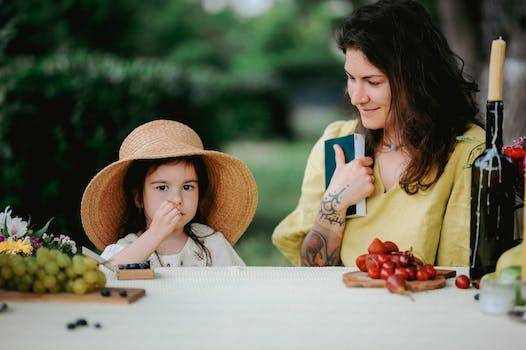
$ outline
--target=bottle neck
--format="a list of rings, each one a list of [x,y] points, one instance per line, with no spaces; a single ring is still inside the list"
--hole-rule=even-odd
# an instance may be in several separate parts
[[[503,101],[488,101],[486,108],[486,149],[493,148],[494,144],[499,153],[502,153],[503,143],[502,133],[503,115]]]

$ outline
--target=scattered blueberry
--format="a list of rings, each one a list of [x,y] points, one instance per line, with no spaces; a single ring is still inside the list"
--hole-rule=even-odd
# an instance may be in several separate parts
[[[110,297],[111,295],[111,290],[106,288],[104,288],[100,290],[100,295],[104,297]]]
[[[478,301],[480,296],[480,294],[478,293],[474,295],[474,299]]]
[[[2,302],[0,305],[0,312],[3,312],[8,309],[6,308],[8,307],[6,303]]]
[[[101,324],[97,322],[97,323],[94,324],[94,327],[98,329],[102,328],[102,325]]]
[[[85,319],[81,318],[80,318],[76,321],[76,325],[79,326],[85,326],[87,325],[87,321]]]
[[[72,330],[76,328],[76,324],[72,322],[68,322],[67,325],[67,329]]]
[[[120,296],[125,298],[126,296],[127,298],[128,294],[126,290],[120,290],[119,293]]]

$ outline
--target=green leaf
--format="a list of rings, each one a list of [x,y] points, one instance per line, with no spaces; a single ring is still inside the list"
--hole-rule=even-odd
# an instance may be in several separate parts
[[[7,224],[7,214],[6,217],[4,219],[4,224],[3,235],[5,238],[9,237],[9,234]]]
[[[37,231],[32,234],[33,237],[38,237],[40,238],[48,229],[51,222],[54,218],[51,218],[41,229]]]

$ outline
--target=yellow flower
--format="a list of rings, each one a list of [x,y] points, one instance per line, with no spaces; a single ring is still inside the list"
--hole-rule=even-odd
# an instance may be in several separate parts
[[[16,254],[20,253],[27,254],[31,254],[33,250],[33,247],[30,242],[25,242],[22,240],[8,240],[10,239],[0,242],[0,254],[4,253],[5,254]]]

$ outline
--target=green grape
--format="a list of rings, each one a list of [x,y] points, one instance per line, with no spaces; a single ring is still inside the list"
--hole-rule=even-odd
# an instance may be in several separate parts
[[[98,268],[98,262],[95,260],[89,257],[85,257],[84,259],[84,263],[86,267],[87,270],[94,270]]]
[[[38,266],[35,257],[30,256],[25,259],[26,269],[27,267],[27,272],[31,274],[35,274],[38,269]]]
[[[84,257],[82,255],[78,254],[72,257],[73,264],[78,263],[84,263]]]
[[[98,275],[96,270],[89,270],[84,273],[83,277],[86,282],[91,285],[93,284],[94,286],[98,281]]]
[[[13,276],[13,271],[10,266],[5,266],[1,269],[1,273],[0,273],[3,279],[4,278],[6,280],[10,280]]]
[[[71,265],[72,262],[70,257],[68,255],[61,253],[57,256],[56,261],[57,263],[60,268],[65,268]]]
[[[55,260],[56,258],[60,252],[59,251],[55,249],[51,249],[50,251],[49,249],[49,256],[51,260]]]
[[[49,261],[45,264],[44,269],[48,275],[54,275],[58,273],[59,269],[59,267],[56,262],[52,261]]]
[[[82,260],[80,261],[75,261],[75,258],[73,261],[73,271],[78,275],[83,275],[86,270],[86,266]]]
[[[98,270],[97,273],[98,276],[97,287],[105,287],[106,283],[106,276],[103,271]]]
[[[0,254],[0,267],[5,266],[7,265],[8,261],[8,256],[5,254]]]
[[[68,266],[65,270],[65,272],[68,278],[70,279],[74,279],[76,276],[76,275],[72,267],[73,266]]]
[[[62,271],[60,271],[56,274],[57,280],[60,282],[58,283],[64,284],[68,279],[66,273]]]
[[[14,275],[19,276],[23,276],[26,272],[26,267],[24,263],[23,262],[21,263],[17,263],[17,264],[12,266],[12,268]]]
[[[24,261],[22,256],[14,254],[13,254],[9,256],[9,264],[11,267],[18,264],[23,263],[23,261]]]
[[[41,254],[39,255],[38,253],[45,248],[41,248],[41,249],[37,251],[36,260],[38,266],[40,267],[44,267],[46,263],[50,260],[49,256],[46,254],[47,255]]]
[[[68,293],[72,293],[73,291],[73,280],[68,280],[66,283],[65,287],[65,291]]]
[[[39,279],[43,281],[47,275],[45,271],[43,270],[45,269],[39,268],[36,273],[37,279]]]
[[[49,249],[44,247],[42,247],[38,249],[36,253],[36,258],[38,259],[39,257],[47,259],[49,259]]]
[[[73,292],[76,294],[82,294],[86,293],[88,286],[86,282],[81,278],[78,278],[74,280],[72,287]]]
[[[57,280],[55,276],[47,275],[43,280],[43,282],[44,286],[48,289],[55,288],[53,287],[57,284]]]
[[[42,294],[45,293],[46,289],[46,288],[41,280],[36,280],[33,282],[32,289],[34,293]]]

